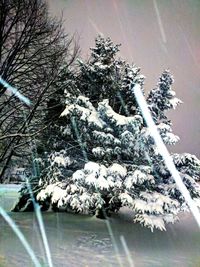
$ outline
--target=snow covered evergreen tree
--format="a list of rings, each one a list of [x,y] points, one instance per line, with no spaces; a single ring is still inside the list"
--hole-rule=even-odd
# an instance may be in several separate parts
[[[177,215],[181,211],[188,208],[174,181],[164,163],[144,122],[142,115],[130,90],[130,86],[139,83],[143,89],[144,83],[144,76],[140,74],[140,70],[134,65],[130,65],[120,59],[116,59],[116,55],[119,50],[119,45],[114,45],[109,38],[98,37],[94,48],[91,49],[91,57],[88,62],[79,61],[79,70],[76,75],[68,84],[66,91],[66,107],[61,116],[67,121],[60,129],[67,145],[58,151],[54,151],[48,155],[47,164],[43,170],[33,193],[43,209],[63,210],[91,214],[95,214],[100,217],[105,217],[125,206],[129,207],[133,212],[134,221],[152,229],[157,228],[161,230],[165,230],[165,223],[174,222],[178,219]],[[173,145],[180,139],[172,133],[172,124],[165,114],[168,110],[177,106],[181,101],[175,97],[175,93],[172,89],[173,79],[171,73],[167,70],[162,73],[156,88],[150,91],[146,99],[156,124],[165,144]],[[200,174],[200,162],[195,156],[186,153],[172,155],[175,164],[181,176],[193,199],[200,200],[200,187],[197,182]],[[26,187],[24,187],[19,201],[14,210],[25,210],[30,209],[32,201]],[[78,95],[72,94],[74,88]]]

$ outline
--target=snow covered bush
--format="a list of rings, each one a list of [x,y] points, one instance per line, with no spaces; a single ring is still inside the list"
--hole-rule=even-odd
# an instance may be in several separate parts
[[[91,59],[87,62],[79,61],[79,70],[76,77],[68,84],[71,90],[66,90],[66,107],[60,116],[66,119],[66,123],[60,129],[63,137],[66,141],[66,146],[58,151],[54,151],[48,155],[47,164],[42,171],[34,193],[35,197],[43,209],[63,210],[89,214],[95,214],[99,217],[105,217],[125,206],[129,207],[133,212],[133,220],[151,229],[157,228],[165,231],[165,223],[174,222],[178,219],[178,213],[188,208],[174,181],[164,163],[150,135],[134,97],[131,93],[130,86],[138,83],[144,88],[144,77],[136,66],[130,65],[119,59],[115,59],[119,46],[113,44],[111,40],[97,37],[95,48],[91,49]],[[166,114],[167,110],[174,108],[181,103],[172,89],[173,79],[171,73],[167,70],[162,73],[156,88],[150,91],[146,98],[151,113],[165,144],[173,145],[180,139],[172,131],[172,125]],[[198,202],[200,198],[200,187],[198,183],[200,172],[200,162],[194,155],[186,154],[172,154],[174,162],[183,180],[191,195]],[[24,199],[25,191],[23,191],[15,210],[22,210],[24,205],[19,205]],[[72,95],[73,88],[79,91],[79,95]]]

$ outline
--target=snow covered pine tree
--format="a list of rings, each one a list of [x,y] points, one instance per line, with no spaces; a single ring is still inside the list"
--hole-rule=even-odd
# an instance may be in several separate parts
[[[91,56],[88,62],[79,61],[79,70],[74,80],[69,84],[71,93],[73,87],[80,95],[73,96],[66,87],[66,107],[61,116],[66,118],[66,124],[61,127],[63,138],[67,140],[66,147],[59,151],[52,152],[48,157],[49,165],[43,171],[35,188],[34,194],[42,209],[62,210],[90,214],[96,214],[100,217],[105,217],[125,206],[129,207],[133,212],[134,221],[152,229],[157,228],[165,231],[165,223],[174,222],[178,219],[177,215],[180,211],[187,210],[187,206],[176,185],[157,150],[153,140],[148,131],[134,97],[131,93],[130,86],[137,83],[144,87],[144,76],[140,74],[140,69],[115,57],[119,49],[119,45],[114,45],[109,38],[105,39],[99,36],[96,40],[96,45],[91,50]],[[173,79],[170,72],[166,70],[162,74],[156,88],[150,91],[147,97],[147,102],[159,131],[165,144],[173,145],[180,139],[172,133],[171,123],[166,116],[166,111],[177,106],[181,101],[175,97],[175,93],[172,89]],[[200,162],[195,156],[186,153],[182,154],[172,154],[174,162],[181,176],[193,199],[200,201],[200,187],[198,183],[200,172]],[[26,210],[31,202],[26,186],[21,190],[21,198],[14,210]],[[26,203],[25,207],[19,202],[25,197]]]

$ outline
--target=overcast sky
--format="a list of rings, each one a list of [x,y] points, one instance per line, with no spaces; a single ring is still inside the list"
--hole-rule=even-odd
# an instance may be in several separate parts
[[[200,156],[200,14],[200,0],[91,0],[48,0],[50,7],[50,11],[53,15],[60,16],[62,12],[65,21],[64,25],[67,33],[76,33],[79,37],[79,42],[82,52],[82,56],[86,58],[89,54],[89,47],[94,46],[94,39],[98,33],[102,33],[105,37],[109,36],[116,43],[122,44],[119,56],[141,67],[141,73],[146,76],[146,92],[156,85],[159,76],[164,69],[169,68],[173,74],[175,79],[174,88],[179,98],[185,103],[175,110],[169,113],[172,120],[174,133],[178,135],[181,139],[177,145],[169,150],[176,152],[186,152]]]

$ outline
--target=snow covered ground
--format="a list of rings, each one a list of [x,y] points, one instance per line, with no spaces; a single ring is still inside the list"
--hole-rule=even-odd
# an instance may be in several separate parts
[[[18,193],[19,189],[20,191],[21,185],[19,184],[0,184],[0,204],[6,211],[10,211],[13,207],[13,206],[17,199]],[[1,264],[0,266],[1,267]]]
[[[181,215],[180,222],[174,225],[169,225],[166,232],[155,231],[152,233],[147,229],[143,228],[139,225],[132,223],[132,219],[130,213],[127,209],[123,209],[118,215],[114,215],[109,221],[114,237],[114,241],[109,234],[106,220],[95,219],[95,217],[76,215],[64,213],[53,213],[49,212],[43,213],[43,217],[50,246],[54,267],[84,267],[104,266],[143,267],[153,267],[160,266],[165,267],[169,266],[184,267],[200,267],[199,247],[200,241],[200,232],[191,215],[187,214]],[[33,266],[28,255],[11,229],[4,220],[0,217],[0,267],[9,267],[14,266],[18,267],[25,266]],[[8,213],[17,224],[24,234],[36,253],[41,262],[45,260],[45,255],[40,236],[35,214],[27,212],[28,213]],[[0,205],[7,209],[11,207],[15,201],[17,196],[17,186],[10,185],[4,187],[4,195],[1,185],[0,190]],[[130,253],[133,265],[130,265],[128,258],[121,241],[123,235]],[[118,254],[115,253],[118,249]]]
[[[0,193],[3,192],[12,192],[10,191],[14,192],[17,192],[21,187],[21,185],[19,184],[0,184]]]

